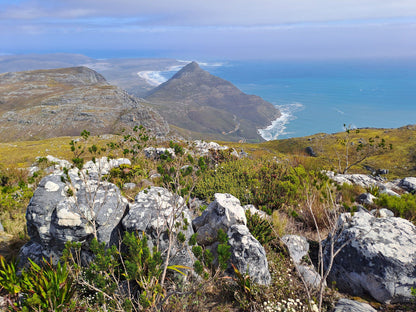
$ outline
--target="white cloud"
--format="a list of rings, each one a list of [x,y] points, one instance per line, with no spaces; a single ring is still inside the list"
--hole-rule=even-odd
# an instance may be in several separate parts
[[[378,19],[412,17],[416,17],[416,0],[313,0],[225,0],[160,0],[156,1],[142,0],[64,0],[60,1],[46,0],[25,0],[16,5],[2,4],[3,8],[2,18],[27,19],[33,19],[49,17],[54,18],[115,17],[117,18],[130,17],[141,17],[147,24],[181,26],[203,25],[208,26],[230,25],[239,26],[272,25],[285,23],[320,22],[367,19]]]

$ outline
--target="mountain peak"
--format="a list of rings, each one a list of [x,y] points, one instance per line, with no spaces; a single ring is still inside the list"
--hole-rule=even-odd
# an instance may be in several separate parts
[[[229,140],[244,140],[259,141],[263,139],[257,132],[257,128],[266,128],[280,113],[273,105],[256,96],[245,94],[231,83],[204,70],[195,62],[191,62],[184,67],[169,80],[152,90],[145,99],[155,106],[165,119],[173,125],[209,136]]]

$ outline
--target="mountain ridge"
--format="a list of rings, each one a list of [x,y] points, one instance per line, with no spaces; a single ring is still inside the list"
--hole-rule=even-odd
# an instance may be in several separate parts
[[[86,67],[72,67],[70,68],[28,71],[0,74],[0,122],[2,126],[0,130],[0,140],[4,142],[17,140],[38,139],[69,135],[77,135],[85,128],[93,134],[115,133],[126,127],[131,127],[140,124],[153,131],[158,136],[166,135],[169,131],[168,125],[155,110],[145,105],[122,89],[109,84],[102,75]]]

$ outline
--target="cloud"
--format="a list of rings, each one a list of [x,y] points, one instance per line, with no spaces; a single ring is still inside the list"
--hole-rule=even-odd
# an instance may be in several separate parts
[[[328,57],[355,56],[415,55],[416,47],[414,40],[416,36],[416,0],[410,0],[246,0],[116,0],[0,0],[0,40],[3,52],[28,51],[63,51],[110,50],[153,51],[169,51],[169,56],[179,57],[218,56],[227,58],[244,57],[270,58],[287,57]]]
[[[156,1],[142,0],[64,0],[60,1],[46,0],[25,0],[16,3],[3,1],[1,17],[22,20],[35,20],[41,18],[57,18],[68,19],[102,17],[126,18],[137,17],[141,20],[142,25],[187,26],[248,26],[271,25],[290,23],[342,21],[349,20],[374,19],[416,17],[416,2],[412,0],[313,0],[278,0],[226,0],[212,0],[208,1],[188,0],[160,0]]]

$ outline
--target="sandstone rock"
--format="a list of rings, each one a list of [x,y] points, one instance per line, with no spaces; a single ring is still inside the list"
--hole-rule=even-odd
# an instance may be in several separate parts
[[[388,209],[384,208],[378,210],[376,209],[370,211],[371,214],[377,217],[382,218],[394,217],[394,213]]]
[[[242,224],[235,224],[230,227],[227,234],[228,234],[231,255],[230,262],[235,265],[238,270],[242,273],[248,273],[253,282],[264,285],[270,284],[271,278],[268,268],[268,264],[265,251],[263,247],[251,234],[248,228]]]
[[[127,190],[134,189],[137,185],[134,183],[126,183],[123,185],[123,189]]]
[[[410,289],[416,284],[416,227],[408,221],[400,218],[391,217],[385,218],[377,218],[364,210],[360,210],[352,216],[348,213],[342,214],[338,221],[337,237],[335,243],[335,250],[346,244],[335,258],[333,266],[328,281],[335,281],[338,289],[354,295],[369,294],[377,300],[384,303],[412,301]],[[330,237],[323,242],[325,249],[325,263],[329,264],[329,257]]]
[[[296,264],[300,264],[302,261],[303,257],[308,256],[309,248],[309,244],[306,239],[305,237],[296,235],[284,235],[281,240],[283,241],[283,242],[287,247],[291,258],[294,262]]]
[[[249,204],[251,205],[247,205],[243,206],[243,208],[245,211],[249,211],[251,215],[253,215],[257,214],[264,219],[268,218],[269,217],[266,212],[262,211],[258,209],[253,205]]]
[[[334,309],[333,312],[377,312],[377,310],[376,310],[368,304],[366,303],[360,302],[353,300],[343,298],[339,300]]]
[[[242,224],[246,226],[247,222],[244,210],[240,204],[239,200],[230,194],[226,194],[216,193],[214,196],[215,200],[210,204],[200,217],[194,219],[192,223],[197,235],[197,243],[203,245],[209,245],[216,241],[218,229],[222,229],[226,233],[230,227],[235,224]]]
[[[104,242],[108,245],[118,242],[118,227],[127,205],[127,200],[122,197],[118,188],[113,184],[106,182],[99,182],[95,180],[84,180],[79,177],[76,170],[69,170],[70,182],[64,182],[66,178],[63,173],[50,175],[42,179],[27,208],[26,214],[28,233],[31,239],[27,246],[20,251],[21,258],[25,259],[33,252],[44,255],[47,259],[51,256],[58,258],[61,254],[67,241],[86,243],[95,235],[99,242]]]
[[[130,205],[128,213],[122,220],[123,229],[130,232],[145,233],[149,239],[148,243],[150,248],[159,244],[159,249],[162,253],[162,256],[165,256],[169,246],[169,231],[173,231],[176,235],[181,231],[185,236],[185,240],[183,244],[178,242],[172,246],[170,254],[170,265],[178,264],[193,267],[194,258],[191,250],[188,245],[188,241],[194,233],[191,224],[191,215],[183,198],[170,192],[166,189],[159,187],[153,187],[142,191],[135,197],[134,203]]]
[[[358,202],[362,204],[370,205],[374,203],[374,199],[376,199],[376,197],[370,193],[364,193],[360,195],[359,195],[357,199]]]
[[[195,140],[193,143],[195,149],[198,155],[199,154],[201,156],[207,156],[209,155],[211,151],[225,150],[228,149],[228,146],[222,146],[215,142],[207,142],[199,140]]]
[[[167,153],[168,153],[173,157],[175,157],[175,153],[173,149],[171,148],[164,148],[162,147],[158,148],[152,147],[148,147],[143,150],[145,154],[146,157],[150,159],[160,159],[161,156]]]
[[[321,280],[321,276],[318,274],[313,266],[308,264],[304,261],[305,257],[308,257],[309,253],[309,244],[305,237],[300,236],[296,235],[286,235],[282,237],[283,244],[284,243],[288,249],[290,256],[294,263],[296,267],[298,272],[302,277],[305,282],[312,288],[319,288]]]
[[[409,192],[414,193],[416,193],[416,177],[407,177],[401,180],[399,185],[403,188]]]
[[[129,159],[125,158],[111,159],[106,158],[108,157],[97,158],[93,163],[93,161],[89,161],[83,166],[83,170],[89,174],[90,175],[100,175],[100,176],[108,174],[112,168],[118,167],[121,165],[131,165],[131,163]]]

